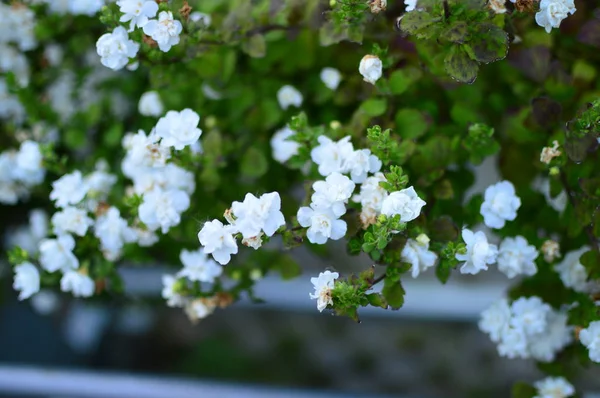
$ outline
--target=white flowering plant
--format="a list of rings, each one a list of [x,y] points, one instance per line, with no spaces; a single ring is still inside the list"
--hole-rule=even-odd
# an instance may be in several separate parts
[[[162,296],[168,306],[181,308],[195,322],[247,295],[255,300],[253,284],[267,273],[279,272],[284,279],[303,273],[290,251],[302,245],[320,255],[328,241],[343,241],[351,255],[367,254],[374,266],[349,276],[342,265],[311,279],[318,310],[358,319],[358,309],[367,306],[401,310],[405,293],[401,280],[433,271],[443,285],[454,272],[471,275],[496,268],[515,282],[507,295],[483,313],[479,325],[504,357],[534,359],[549,377],[534,384],[516,384],[514,397],[569,397],[575,393],[569,379],[579,367],[600,362],[600,234],[599,97],[596,86],[599,20],[591,2],[564,0],[417,0],[394,2],[379,0],[217,1],[154,0],[26,1],[0,2],[0,198],[6,251],[12,286],[22,301],[50,288],[74,297],[110,300],[126,290],[118,270],[127,265],[179,264],[177,271],[163,276]],[[474,181],[474,167],[492,156],[502,178],[479,194],[467,194]]]

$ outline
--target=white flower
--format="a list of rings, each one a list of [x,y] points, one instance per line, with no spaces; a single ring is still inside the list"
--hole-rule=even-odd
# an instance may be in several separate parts
[[[406,6],[405,10],[406,12],[410,12],[416,9],[417,1],[418,0],[404,0],[405,6]]]
[[[303,101],[303,97],[301,93],[297,89],[290,85],[284,85],[278,90],[277,95],[277,99],[279,103],[281,108],[285,110],[290,106],[299,107],[301,106]]]
[[[171,152],[169,148],[158,143],[159,138],[154,132],[147,136],[141,129],[137,134],[127,134],[123,140],[123,145],[127,150],[127,154],[122,163],[122,169],[124,174],[128,177],[134,179],[140,175],[148,172],[147,168],[153,168],[165,166],[166,162],[171,156]]]
[[[377,56],[373,55],[366,55],[360,60],[359,71],[363,77],[366,82],[373,84],[382,76],[382,62]]]
[[[155,17],[158,11],[158,5],[155,1],[137,0],[118,0],[116,4],[120,7],[120,11],[124,14],[120,17],[120,22],[126,22],[131,21],[129,31],[133,31],[135,27],[143,27],[149,20],[149,18]]]
[[[594,321],[589,324],[587,328],[583,329],[579,332],[579,339],[582,344],[588,348],[589,354],[590,359],[595,362],[600,363],[600,321]]]
[[[497,343],[501,340],[502,336],[508,331],[511,318],[511,311],[507,300],[503,298],[495,302],[487,309],[482,313],[478,325],[480,330],[489,334],[491,340]]]
[[[211,16],[208,14],[196,11],[194,12],[193,12],[189,15],[189,19],[193,22],[201,22],[205,27],[209,27],[211,24]]]
[[[488,6],[491,10],[497,14],[502,14],[506,13],[506,8],[505,6],[506,0],[490,0],[488,4]]]
[[[50,199],[57,202],[54,204],[58,207],[65,207],[69,205],[74,205],[80,203],[86,195],[88,191],[88,186],[84,182],[81,172],[77,170],[72,173],[64,175],[52,183],[52,190],[50,194]]]
[[[314,287],[316,293],[309,293],[309,297],[312,299],[317,299],[317,309],[321,312],[329,305],[333,305],[333,301],[331,295],[331,291],[334,287],[335,281],[339,276],[339,273],[335,272],[326,271],[321,273],[320,273],[318,277],[312,277],[310,280]]]
[[[144,33],[156,41],[161,51],[168,52],[172,46],[178,44],[180,40],[179,36],[183,28],[180,21],[174,20],[172,12],[161,11],[159,14],[158,20],[149,20],[143,27]]]
[[[544,256],[544,260],[549,263],[553,262],[556,258],[560,257],[560,248],[559,243],[553,240],[545,240],[542,246],[541,250]]]
[[[346,234],[347,226],[346,222],[337,218],[330,207],[321,208],[311,204],[311,207],[301,207],[297,214],[298,223],[303,227],[308,227],[307,234],[307,238],[311,243],[320,244],[325,244],[328,239],[339,240]]]
[[[180,259],[184,266],[182,270],[177,273],[177,277],[185,277],[192,281],[212,283],[222,274],[223,268],[211,259],[210,260],[202,247],[198,250],[194,251],[182,250],[180,254]]]
[[[511,359],[518,358],[528,358],[529,354],[527,350],[527,338],[523,331],[519,329],[509,328],[504,333],[497,348],[499,354]]]
[[[568,201],[568,197],[566,191],[562,190],[558,195],[553,198],[550,194],[550,180],[546,178],[542,179],[537,178],[534,182],[533,187],[535,189],[543,194],[548,204],[555,210],[560,213],[564,211],[567,205]]]
[[[574,0],[540,0],[540,10],[536,13],[535,18],[536,22],[539,26],[544,27],[547,33],[551,32],[552,28],[558,28],[563,19],[567,18],[569,14],[574,14],[576,10],[574,3]]]
[[[463,274],[477,274],[479,271],[488,269],[488,264],[493,264],[496,260],[498,251],[496,245],[488,243],[486,235],[481,230],[474,233],[470,230],[466,228],[462,230],[462,237],[467,246],[467,252],[464,254],[457,253],[455,257],[460,261],[464,261],[464,263],[459,270]]]
[[[377,217],[381,212],[382,203],[388,195],[388,192],[378,184],[381,182],[386,181],[385,175],[378,171],[374,176],[368,177],[361,186],[359,194],[353,196],[352,200],[361,204],[362,208],[360,218],[364,228],[366,228],[370,225],[375,223]]]
[[[73,100],[73,93],[75,89],[75,76],[70,70],[64,70],[58,78],[54,80],[52,84],[48,87],[47,92],[48,102],[54,111],[59,115],[62,122],[68,121],[74,114],[76,112],[79,105]]]
[[[39,259],[41,267],[50,272],[54,272],[58,270],[66,271],[76,269],[79,267],[79,262],[73,253],[75,246],[75,241],[71,235],[65,235],[60,235],[55,239],[45,239],[41,241],[39,247],[40,255]]]
[[[382,11],[386,10],[387,4],[387,0],[370,0],[369,4],[371,12],[375,14],[377,14]]]
[[[529,350],[533,359],[542,362],[550,362],[554,360],[558,352],[573,341],[573,327],[567,325],[568,315],[562,312],[552,311],[547,315],[547,326],[543,333],[538,334],[532,337],[529,342]]]
[[[204,318],[213,313],[216,307],[215,299],[214,301],[209,298],[200,298],[195,300],[187,302],[185,305],[185,311],[188,317],[192,322],[196,322]]]
[[[158,117],[163,114],[163,105],[160,97],[157,91],[148,91],[141,95],[138,106],[139,113],[145,116],[149,116]],[[157,3],[151,2],[149,2],[155,4]]]
[[[346,158],[345,171],[350,173],[352,180],[356,183],[363,183],[366,179],[369,173],[379,172],[382,166],[382,163],[377,156],[373,155],[369,149],[361,149],[353,152]]]
[[[222,265],[228,264],[231,259],[231,254],[237,254],[238,250],[237,242],[233,236],[235,232],[235,228],[229,225],[225,226],[218,220],[214,220],[205,223],[200,231],[199,230],[198,237],[200,243],[204,248],[205,253],[211,254],[216,261]]]
[[[543,332],[547,325],[547,316],[551,311],[551,307],[547,304],[546,304],[538,297],[532,296],[534,297],[521,297],[512,303],[511,308],[514,317],[511,320],[511,326],[523,331],[528,336]]]
[[[124,244],[134,242],[138,236],[134,230],[129,227],[126,220],[121,217],[118,209],[111,206],[108,210],[97,218],[94,228],[94,235],[100,240],[101,248],[106,258],[112,261],[116,260],[120,255],[121,250]]]
[[[40,276],[36,267],[31,262],[23,262],[15,267],[15,274],[13,288],[19,292],[19,300],[24,300],[30,297],[39,291],[40,287]]]
[[[414,220],[420,215],[422,207],[427,203],[420,198],[419,198],[413,186],[399,191],[390,193],[383,201],[381,209],[381,213],[389,217],[400,215],[400,221],[407,222]]]
[[[283,164],[293,156],[297,154],[300,147],[300,143],[289,139],[297,133],[287,126],[283,128],[278,130],[277,130],[271,139],[270,143],[272,150],[272,155],[275,160]]]
[[[26,186],[31,186],[39,184],[44,180],[45,174],[45,170],[42,164],[43,158],[38,142],[27,140],[22,143],[19,150],[16,155],[15,160],[14,178],[23,182]]]
[[[532,398],[563,398],[572,397],[575,393],[575,389],[565,378],[561,377],[548,377],[540,381],[535,382],[534,385],[537,390],[537,394]]]
[[[186,302],[185,298],[179,294],[175,292],[175,289],[178,279],[171,275],[163,275],[162,278],[163,289],[161,294],[164,299],[167,300],[167,305],[170,307],[183,307]]]
[[[326,87],[332,90],[336,90],[342,78],[338,69],[327,67],[322,69],[320,73],[320,80],[324,83]]]
[[[164,117],[160,118],[156,126],[156,134],[163,139],[161,144],[165,146],[172,146],[177,150],[181,150],[186,146],[191,145],[198,141],[203,131],[197,127],[201,118],[197,113],[190,109],[185,109],[180,112],[173,111],[169,111]]]
[[[540,155],[540,160],[542,163],[549,164],[553,158],[557,157],[561,155],[561,151],[559,149],[558,151],[559,144],[557,140],[553,140],[553,146],[551,147],[544,147]]]
[[[112,33],[106,33],[99,38],[96,44],[96,49],[101,61],[102,65],[114,70],[119,70],[126,66],[130,58],[135,58],[139,49],[139,44],[129,39],[127,32],[124,27],[116,27]]]
[[[19,123],[24,119],[25,115],[25,109],[19,100],[17,96],[10,93],[8,87],[4,78],[0,78],[0,119],[4,119],[13,120]]]
[[[142,203],[139,207],[139,219],[151,230],[156,230],[160,227],[163,234],[166,234],[171,227],[178,225],[181,221],[181,213],[189,208],[190,202],[189,196],[186,192],[176,189],[172,189],[164,191],[158,188],[156,188],[150,192],[144,194]]]
[[[83,15],[92,16],[99,12],[104,5],[104,0],[69,0],[69,9],[70,13],[77,15]]]
[[[262,238],[265,234],[261,231],[259,235],[248,238],[243,238],[241,242],[244,246],[250,247],[256,250],[260,248],[262,245]]]
[[[582,293],[590,293],[597,289],[598,287],[597,283],[587,280],[588,273],[584,266],[580,262],[580,257],[586,252],[590,250],[588,246],[586,246],[574,251],[568,252],[560,263],[554,266],[555,271],[558,272],[563,283],[567,287]]]
[[[48,230],[48,218],[44,210],[38,209],[33,209],[29,215],[29,223],[14,229],[12,228],[8,230],[5,236],[6,238],[5,248],[8,249],[18,246],[25,250],[32,256],[37,256],[39,244],[42,239],[46,237]]]
[[[55,67],[60,65],[63,59],[64,53],[62,46],[55,44],[47,44],[44,50],[44,56],[50,65]]]
[[[231,211],[236,218],[234,225],[235,229],[242,234],[245,240],[259,235],[262,230],[266,235],[270,237],[276,232],[278,228],[285,224],[284,216],[280,210],[281,206],[281,199],[277,192],[263,194],[260,198],[248,193],[245,197],[243,202],[233,201]]]
[[[515,190],[513,184],[508,181],[502,181],[490,186],[486,189],[484,197],[485,199],[481,206],[480,211],[484,219],[485,225],[491,228],[499,229],[504,227],[506,220],[511,221],[515,219],[517,215],[517,211],[521,204],[520,198],[515,195]]]
[[[151,231],[147,229],[143,229],[139,227],[132,228],[136,235],[135,241],[139,246],[144,247],[149,247],[155,244],[159,239],[155,232]]]
[[[529,245],[526,239],[520,235],[514,238],[505,238],[500,245],[497,261],[499,270],[505,274],[509,278],[513,278],[518,275],[524,274],[530,276],[537,273],[537,267],[535,261],[539,254],[534,245]]]
[[[336,142],[325,136],[319,136],[318,139],[319,145],[311,150],[311,158],[313,162],[319,166],[318,170],[321,175],[325,177],[334,172],[343,173],[347,172],[345,171],[347,160],[353,154],[354,150],[349,135]]]
[[[429,250],[429,244],[428,240],[429,238],[424,235],[425,239],[420,236],[420,242],[412,239],[408,239],[401,253],[401,261],[412,264],[411,273],[413,278],[416,278],[422,272],[435,265],[437,258],[437,254]]]
[[[337,172],[333,172],[327,177],[325,181],[316,181],[312,187],[315,192],[313,194],[311,199],[315,206],[325,208],[331,208],[331,210],[337,218],[346,213],[346,209],[345,205],[354,192],[355,184],[347,177]]]
[[[66,271],[62,277],[60,282],[61,290],[64,292],[72,292],[73,296],[78,297],[90,297],[94,294],[95,288],[95,283],[88,275],[83,273],[79,271]]]
[[[53,226],[53,230],[56,235],[60,235],[68,233],[73,233],[79,236],[84,236],[91,225],[93,225],[93,220],[87,216],[87,211],[72,206],[68,206],[57,212],[52,216],[51,221]]]

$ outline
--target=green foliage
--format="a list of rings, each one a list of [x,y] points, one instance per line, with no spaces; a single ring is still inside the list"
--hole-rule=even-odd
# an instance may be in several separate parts
[[[471,163],[476,164],[482,163],[483,159],[498,152],[501,146],[493,139],[494,129],[484,124],[472,124],[468,130],[468,134],[463,141],[463,147],[469,152],[469,159]]]

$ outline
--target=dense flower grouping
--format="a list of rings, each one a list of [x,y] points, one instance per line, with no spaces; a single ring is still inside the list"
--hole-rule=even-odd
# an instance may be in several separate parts
[[[305,243],[311,248],[347,237],[350,254],[365,253],[375,264],[388,267],[378,279],[368,271],[357,277],[327,270],[311,278],[317,309],[356,317],[356,307],[370,305],[394,309],[402,306],[401,272],[416,278],[433,269],[444,283],[451,268],[468,277],[494,268],[518,283],[538,277],[568,291],[560,303],[533,288],[498,300],[482,313],[478,328],[488,334],[501,356],[552,362],[571,344],[585,351],[591,361],[600,363],[600,320],[581,321],[570,319],[578,310],[592,312],[577,300],[597,301],[600,284],[589,264],[598,259],[597,219],[598,182],[596,177],[573,178],[564,171],[566,162],[578,163],[598,149],[597,117],[582,116],[567,124],[566,140],[549,128],[544,144],[535,144],[534,174],[525,186],[518,172],[506,177],[503,170],[520,159],[501,158],[503,177],[470,200],[459,181],[473,165],[498,151],[493,128],[482,128],[468,106],[459,102],[447,112],[437,109],[435,92],[427,102],[411,104],[415,97],[402,96],[417,79],[444,68],[455,80],[473,82],[473,68],[504,58],[509,41],[533,40],[538,45],[552,40],[540,28],[535,35],[519,37],[519,24],[500,22],[525,15],[549,33],[577,11],[574,0],[508,1],[489,0],[469,11],[472,2],[405,0],[395,28],[429,42],[415,52],[427,62],[414,61],[409,50],[400,57],[377,45],[361,52],[350,64],[333,68],[334,57],[320,64],[311,80],[292,79],[283,47],[267,53],[267,42],[282,37],[311,41],[303,26],[247,26],[234,11],[214,24],[210,15],[193,10],[186,1],[177,10],[170,1],[134,0],[37,0],[0,5],[0,120],[15,136],[0,154],[0,204],[14,205],[42,195],[48,206],[30,211],[28,225],[9,229],[5,244],[12,250],[13,286],[21,300],[39,297],[53,284],[74,297],[91,297],[118,285],[116,265],[129,251],[148,252],[165,241],[176,242],[181,270],[163,276],[162,296],[168,306],[182,309],[194,322],[237,299],[241,291],[253,295],[248,283],[262,277],[264,269],[241,270],[234,267],[256,253],[267,255],[282,240],[287,247]],[[571,101],[572,90],[594,80],[596,72],[586,61],[572,66],[577,76],[570,81],[542,49],[525,59],[533,81],[545,74],[553,78],[542,89],[550,94],[533,114],[506,112],[509,145],[528,147],[529,125],[551,123],[561,111],[547,99],[553,95]],[[362,23],[382,18],[395,5],[383,0],[356,2],[331,1],[330,19],[318,35],[322,44],[330,45],[344,39],[371,41]],[[532,210],[532,194],[545,199],[545,217],[578,220],[589,209],[583,232],[588,241],[576,240],[579,225],[569,225],[563,235],[548,228],[521,227],[520,222]],[[99,16],[109,32],[66,46],[48,32],[48,25],[67,18],[66,24],[87,24]],[[263,175],[274,159],[279,177],[295,171],[307,183],[302,204]],[[574,387],[563,377],[547,377],[532,386],[539,398],[574,396]],[[281,68],[273,82],[248,81],[244,73],[233,73],[240,64],[260,73]],[[361,103],[346,125],[338,121],[352,103],[347,93],[355,93]],[[243,123],[229,125],[210,104],[227,104],[227,118],[243,117]],[[374,119],[397,124],[397,134],[369,128]],[[496,93],[489,95],[489,109],[509,108]],[[308,125],[306,114],[328,121],[329,127]],[[466,209],[454,222],[445,215],[462,206]],[[269,137],[247,138],[254,129],[269,133]],[[239,81],[233,89],[227,86],[231,74]],[[47,69],[50,77],[39,78],[36,70]],[[514,92],[529,90],[525,84],[515,84]],[[239,44],[248,60],[232,51]],[[275,59],[267,68],[254,61]],[[383,280],[382,295],[371,289]],[[538,57],[549,70],[536,70]],[[438,122],[448,117],[459,128]],[[575,180],[585,195],[572,192]],[[238,287],[227,290],[231,280],[241,281]],[[263,145],[271,151],[272,159],[264,156]],[[569,81],[568,89],[558,90],[561,82]],[[228,163],[237,165],[233,179]],[[515,118],[527,128],[515,129]],[[424,136],[435,125],[435,137]],[[457,197],[464,202],[439,203]],[[218,64],[215,74],[204,72]],[[217,58],[209,51],[220,48]],[[222,26],[230,30],[219,37]]]

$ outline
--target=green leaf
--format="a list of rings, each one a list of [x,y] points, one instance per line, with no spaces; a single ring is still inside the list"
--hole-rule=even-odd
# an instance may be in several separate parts
[[[405,68],[396,70],[392,72],[389,78],[389,83],[390,89],[392,93],[398,95],[402,94],[414,83],[421,78],[422,72],[418,69],[408,67],[410,68]]]
[[[429,236],[433,241],[446,242],[453,241],[457,239],[459,234],[459,229],[453,221],[449,216],[442,216],[436,219],[431,222],[429,229]]]
[[[385,99],[372,98],[365,101],[361,104],[360,109],[366,114],[371,117],[375,117],[380,116],[386,112],[387,106],[387,100]]]
[[[513,386],[511,393],[511,398],[532,398],[537,395],[537,390],[532,386],[528,384],[521,382],[516,382]]]
[[[302,271],[300,266],[291,256],[286,254],[283,254],[277,258],[274,268],[280,273],[282,279],[287,280],[292,279],[301,275]]]
[[[394,310],[401,308],[404,303],[404,298],[405,292],[399,279],[395,281],[386,277],[382,291],[382,293],[390,307]]]
[[[378,293],[372,293],[366,295],[370,305],[375,307],[379,307],[385,309],[387,309],[388,305],[383,295]]]
[[[489,23],[485,23],[477,26],[476,32],[474,33],[474,37],[470,42],[471,49],[477,61],[483,63],[491,63],[505,58],[508,52],[508,34],[496,25]]]
[[[470,84],[476,80],[478,70],[478,66],[477,62],[471,59],[465,50],[463,50],[460,46],[456,45],[451,48],[451,49],[444,60],[445,71],[454,79],[460,82]]]
[[[103,135],[103,140],[105,145],[109,147],[115,147],[119,145],[121,141],[123,134],[123,124],[119,123],[112,125]]]
[[[588,196],[596,198],[600,197],[600,177],[595,177],[593,178],[583,178],[579,180],[579,184],[583,192]]]
[[[240,165],[240,173],[245,176],[253,178],[257,178],[263,176],[267,172],[268,168],[268,163],[267,159],[265,155],[262,151],[257,148],[253,146],[249,148],[243,156]]]
[[[434,34],[433,29],[426,29],[431,25],[442,20],[438,17],[434,18],[432,15],[425,11],[420,11],[418,12],[409,12],[404,14],[400,22],[400,28],[403,32],[415,35],[420,38],[427,38]]]
[[[456,21],[447,29],[440,35],[440,38],[447,40],[451,42],[463,44],[467,40],[468,36],[468,24],[463,21]]]
[[[243,42],[241,47],[243,51],[249,55],[254,58],[261,58],[265,56],[266,52],[266,44],[264,36],[260,34],[254,34],[247,39]]]
[[[415,139],[425,134],[428,128],[428,124],[425,118],[421,112],[415,109],[404,108],[398,111],[395,116],[396,128],[401,137],[408,139]]]
[[[588,274],[588,279],[596,279],[600,278],[600,254],[595,250],[589,250],[581,255],[580,260],[579,258],[580,263],[584,266]]]

